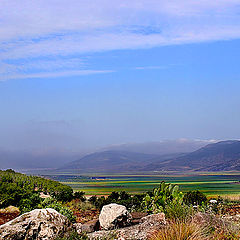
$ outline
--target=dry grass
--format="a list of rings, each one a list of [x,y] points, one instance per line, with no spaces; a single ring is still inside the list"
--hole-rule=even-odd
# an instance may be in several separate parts
[[[204,231],[201,227],[201,226],[191,221],[192,222],[184,222],[176,221],[159,230],[156,234],[154,234],[152,238],[149,239],[154,240],[207,240],[207,238],[205,234],[204,235]]]
[[[20,213],[20,212],[19,208],[12,206],[10,206],[4,209],[0,209],[0,213],[6,214],[9,213],[7,214],[14,213]]]
[[[85,201],[87,202],[83,202],[78,199],[73,199],[73,200],[64,204],[64,205],[72,210],[72,211],[77,210],[84,210],[82,211],[96,209],[94,205],[89,202]]]
[[[212,218],[210,215],[202,221],[198,222],[193,220],[183,221],[175,221],[171,222],[163,228],[158,230],[149,240],[240,240],[240,223],[235,223],[231,221],[225,219],[214,217]]]
[[[231,195],[222,195],[222,198],[226,200],[233,201],[239,201],[240,203],[240,195],[238,194],[233,194]]]

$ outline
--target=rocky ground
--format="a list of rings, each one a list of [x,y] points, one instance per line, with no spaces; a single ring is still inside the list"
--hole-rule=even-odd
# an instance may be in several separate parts
[[[73,211],[75,216],[76,216],[76,222],[78,223],[82,223],[82,224],[92,220],[94,220],[98,219],[100,213],[99,210],[80,210],[82,211],[77,210],[75,211]]]
[[[146,213],[135,213],[131,215],[127,210],[125,206],[114,204],[109,204],[104,207],[100,214],[99,219],[92,220],[86,223],[77,223],[72,225],[65,216],[62,215],[53,209],[36,209],[30,212],[24,214],[16,218],[11,221],[0,226],[0,239],[5,240],[14,239],[23,240],[27,239],[46,240],[52,240],[59,236],[61,236],[70,231],[75,230],[80,234],[87,231],[89,239],[102,239],[106,235],[113,235],[117,237],[116,239],[147,239],[147,236],[160,227],[166,224],[165,216],[164,213],[155,214],[146,216]]]
[[[98,213],[91,215],[91,213],[79,218],[83,220],[72,225],[66,217],[62,215],[53,209],[36,209],[30,212],[24,214],[0,226],[0,239],[3,240],[23,240],[27,239],[44,240],[53,240],[60,236],[75,230],[78,234],[86,233],[90,240],[103,239],[109,239],[109,235],[113,237],[113,239],[124,240],[130,239],[133,240],[145,240],[161,229],[166,228],[169,224],[165,218],[165,214],[161,213],[149,215],[141,212],[129,213],[125,206],[120,205],[113,203],[104,206],[99,216]],[[240,219],[239,211],[240,207],[239,205],[237,206],[232,206],[225,210],[230,214],[217,217],[211,214],[198,212],[193,217],[193,222],[200,226],[207,226],[211,223],[217,230],[222,231],[227,222],[224,220],[230,220],[231,222],[236,219],[238,223]],[[16,208],[12,207],[12,215],[8,215],[14,217],[13,213]],[[5,220],[9,219],[5,209]],[[88,217],[93,217],[94,219],[87,221]],[[10,209],[8,209],[8,213],[10,213]]]

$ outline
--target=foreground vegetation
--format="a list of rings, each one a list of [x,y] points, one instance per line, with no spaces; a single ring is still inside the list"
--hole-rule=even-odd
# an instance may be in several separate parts
[[[240,204],[240,201],[235,201],[225,200],[220,197],[211,201],[204,194],[199,191],[191,191],[184,194],[180,191],[178,185],[169,184],[162,182],[159,187],[137,197],[137,200],[134,208],[131,204],[134,200],[136,196],[132,196],[125,192],[112,192],[112,194],[107,197],[99,197],[93,196],[88,200],[97,208],[101,208],[101,206],[112,202],[120,203],[126,206],[130,212],[135,210],[147,212],[150,214],[153,213],[164,212],[167,220],[167,225],[162,227],[149,237],[150,240],[240,240],[240,228],[239,219],[228,218],[226,209],[229,207]],[[61,240],[73,240],[88,239],[87,234],[79,235],[73,232]],[[103,239],[110,240],[116,239],[116,233],[113,237],[113,232],[111,232]]]
[[[94,195],[87,198],[82,190],[74,193],[72,188],[55,181],[44,178],[32,176],[27,176],[23,174],[17,173],[11,170],[0,171],[0,208],[6,208],[0,211],[5,214],[9,213],[10,209],[15,209],[9,205],[12,205],[19,208],[22,213],[29,211],[36,208],[53,208],[62,214],[68,217],[71,222],[84,222],[97,218],[100,211],[103,206],[110,203],[117,203],[125,206],[131,212],[146,212],[149,214],[164,212],[167,220],[167,225],[159,229],[148,238],[152,240],[183,240],[187,239],[192,240],[240,240],[240,219],[234,217],[238,212],[234,212],[235,207],[240,205],[240,199],[236,198],[232,199],[226,199],[219,197],[213,200],[200,191],[196,190],[185,193],[181,192],[178,184],[166,183],[163,181],[156,187],[144,193],[138,194],[131,194],[126,191],[113,191],[109,196],[98,196]],[[62,240],[73,240],[88,239],[86,234],[79,235],[75,232],[69,232]],[[115,234],[111,233],[104,239],[117,239]],[[49,198],[40,198],[43,193]],[[232,217],[228,214],[233,212]]]

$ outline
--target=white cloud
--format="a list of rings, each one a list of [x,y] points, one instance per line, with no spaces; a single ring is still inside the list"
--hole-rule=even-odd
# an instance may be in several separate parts
[[[4,81],[14,79],[18,79],[37,78],[52,78],[59,77],[76,76],[89,75],[96,74],[100,74],[111,73],[114,71],[110,70],[76,70],[74,71],[65,71],[51,72],[37,73],[33,74],[29,73],[25,74],[11,74],[4,76],[2,76],[0,77],[0,81]]]
[[[36,1],[28,0],[1,0],[0,5],[0,66],[0,71],[5,75],[16,72],[21,76],[27,75],[26,68],[30,71],[29,75],[36,75],[29,70],[39,70],[43,76],[42,71],[53,71],[58,70],[62,72],[82,71],[84,67],[82,63],[71,62],[71,55],[78,54],[82,56],[87,53],[114,50],[148,48],[168,45],[220,40],[240,39],[240,0],[223,0],[213,1],[201,0],[197,1],[187,0],[175,0],[171,1],[157,0],[63,0],[40,0]],[[7,61],[30,58],[32,62],[24,62],[22,69],[16,64],[5,65]],[[54,63],[47,60],[38,62],[38,58],[53,57],[63,57],[64,59]],[[61,63],[66,61],[66,65]]]

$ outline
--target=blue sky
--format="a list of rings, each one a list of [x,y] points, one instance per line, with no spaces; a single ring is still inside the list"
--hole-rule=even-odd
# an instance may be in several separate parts
[[[238,139],[240,134],[240,71],[239,67],[240,57],[240,2],[235,0],[202,1],[185,1],[137,0],[128,1],[92,0],[85,1],[69,0],[27,1],[11,1],[1,0],[0,5],[0,108],[1,112],[0,123],[0,149],[31,149],[79,151],[111,144],[130,142],[140,142],[182,138],[197,139]]]

